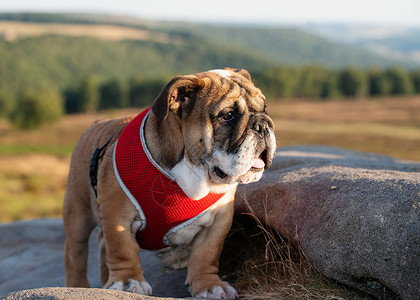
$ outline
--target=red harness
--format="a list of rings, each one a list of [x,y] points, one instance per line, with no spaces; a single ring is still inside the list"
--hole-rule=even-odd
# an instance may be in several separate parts
[[[158,166],[151,156],[145,144],[143,130],[144,122],[147,118],[150,108],[142,112],[129,123],[123,131],[116,144],[113,157],[114,171],[120,185],[137,209],[143,222],[143,226],[138,231],[136,237],[141,249],[155,250],[164,248],[172,244],[167,240],[167,235],[180,229],[192,222],[196,218],[220,199],[224,194],[210,194],[199,200],[190,199],[168,173]]]

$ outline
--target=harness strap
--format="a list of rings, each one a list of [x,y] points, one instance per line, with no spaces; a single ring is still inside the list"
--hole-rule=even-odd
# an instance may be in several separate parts
[[[103,152],[109,144],[114,136],[113,134],[108,141],[100,148],[96,148],[91,158],[89,172],[89,176],[91,184],[92,187],[95,193],[96,198],[97,196],[97,177],[99,161],[104,155],[105,153]]]

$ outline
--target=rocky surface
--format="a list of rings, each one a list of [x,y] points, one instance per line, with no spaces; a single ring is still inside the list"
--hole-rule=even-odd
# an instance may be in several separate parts
[[[279,151],[274,165],[256,185],[241,186],[238,190],[236,202],[236,213],[251,211],[260,219],[271,226],[294,244],[300,244],[305,255],[318,270],[325,275],[338,281],[367,292],[379,298],[386,294],[386,299],[420,299],[420,164],[397,161],[386,157],[321,147],[301,148],[296,147]]]
[[[381,298],[386,293],[388,299],[420,299],[420,163],[404,162],[381,156],[323,147],[295,147],[280,150],[272,167],[258,183],[239,187],[237,193],[236,214],[252,211],[256,216],[270,225],[295,244],[300,244],[306,256],[319,271],[327,276]],[[57,219],[17,222],[0,225],[0,298],[11,299],[120,299],[119,292],[96,289],[47,288],[64,286],[63,246],[64,236],[62,221]],[[188,297],[189,293],[184,286],[186,271],[163,271],[161,262],[153,252],[143,251],[141,255],[142,265],[147,279],[153,288],[154,296],[169,297]],[[93,288],[100,288],[97,265],[98,256],[95,233],[91,236],[88,277]],[[131,299],[152,299],[131,295]],[[36,290],[25,290],[44,287]]]
[[[11,292],[43,287],[64,287],[64,232],[62,219],[40,219],[4,224],[0,224],[0,298]],[[142,251],[140,255],[145,276],[153,288],[153,295],[161,297],[184,297],[191,296],[184,285],[186,274],[186,270],[168,271],[163,271],[163,265],[154,252],[148,251]],[[88,276],[91,286],[95,288],[100,288],[98,265],[98,251],[95,232],[93,232],[90,241],[88,268]],[[75,291],[67,289],[61,293],[68,293],[57,295],[59,289],[48,289],[44,291],[37,291],[47,297],[48,293],[52,292],[53,299],[63,299],[60,295],[74,296],[74,299],[91,299],[77,296],[83,289]],[[91,291],[89,295],[93,300],[96,294],[100,299],[101,290]],[[20,295],[29,295],[31,291],[7,299],[25,299]],[[102,298],[110,299],[108,294]],[[119,299],[117,294],[115,299]]]
[[[43,299],[48,300],[101,300],[105,299],[110,300],[117,300],[121,299],[130,300],[155,300],[159,299],[163,300],[166,299],[170,300],[176,298],[162,298],[145,296],[136,294],[118,291],[93,288],[88,289],[78,288],[42,288],[38,289],[33,289],[20,291],[12,293],[0,299],[9,300],[39,300]]]

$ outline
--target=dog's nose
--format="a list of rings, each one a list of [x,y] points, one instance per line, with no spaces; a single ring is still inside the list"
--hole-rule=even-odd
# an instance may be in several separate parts
[[[265,130],[266,130],[267,126],[268,125],[264,122],[254,122],[253,126],[252,124],[252,129],[258,133],[260,135],[262,135]]]
[[[263,136],[265,135],[270,127],[272,127],[272,121],[264,114],[254,114],[251,119],[250,121],[250,125],[251,129],[255,131],[258,135]]]

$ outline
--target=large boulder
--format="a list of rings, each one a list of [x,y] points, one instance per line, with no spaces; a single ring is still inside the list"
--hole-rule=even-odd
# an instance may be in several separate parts
[[[235,206],[236,213],[250,212],[277,231],[295,245],[300,245],[305,255],[318,271],[333,279],[371,294],[378,298],[395,299],[420,299],[420,163],[398,161],[383,156],[353,152],[334,148],[316,147],[296,147],[283,149],[279,151],[272,167],[257,184],[239,186]]]
[[[51,288],[29,289],[11,293],[3,297],[0,294],[0,299],[7,300],[82,300],[118,300],[122,299],[127,300],[173,300],[176,298],[169,298],[153,297],[119,291],[102,289],[92,288],[87,289],[85,288]]]
[[[8,293],[35,288],[48,287],[63,287],[65,274],[64,269],[64,231],[62,219],[40,219],[16,222],[8,224],[0,224],[0,299]],[[163,297],[185,297],[190,295],[184,284],[186,275],[186,270],[179,270],[165,271],[162,263],[155,253],[151,251],[142,251],[140,255],[145,276],[153,288],[153,295]],[[67,299],[92,299],[96,297],[104,299],[114,299],[110,296],[115,295],[115,299],[121,299],[121,295],[115,294],[110,294],[106,291],[97,289],[88,293],[84,297],[80,297],[80,293],[88,290],[78,289],[43,289],[34,291],[27,291],[16,294],[11,294],[7,299],[27,299],[22,297],[32,295],[34,299],[43,297],[50,299],[60,299],[61,295],[66,295]],[[98,262],[98,248],[96,240],[97,232],[93,232],[89,245],[88,277],[92,287],[101,288],[99,277]]]

